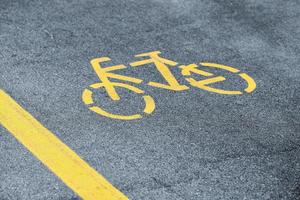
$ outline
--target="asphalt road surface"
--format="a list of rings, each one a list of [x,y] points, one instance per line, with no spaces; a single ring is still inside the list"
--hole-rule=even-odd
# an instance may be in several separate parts
[[[133,200],[177,200],[276,199],[293,200],[300,199],[300,0],[251,0],[247,1],[235,0],[97,0],[32,0],[0,0],[0,88],[10,96],[126,196]],[[0,126],[0,200],[73,200],[80,199],[79,195],[50,170],[25,147],[4,126]],[[248,75],[255,81],[256,87],[253,91],[240,94],[222,94],[192,86],[181,72],[180,66],[200,62],[217,63],[233,67]],[[113,101],[103,87],[94,89],[92,97],[94,104],[113,114],[118,113],[126,116],[138,113],[143,118],[130,120],[114,119],[92,111],[82,99],[82,92],[92,84],[101,82],[90,63],[93,58],[110,57],[110,61],[103,62],[103,67],[122,64],[127,67],[111,73],[134,77],[144,82],[136,83],[115,79],[109,79],[115,82],[122,82],[139,88],[152,98],[155,103],[155,109],[143,114],[144,101],[139,94],[123,87],[115,87],[120,97],[120,101]],[[160,50],[162,58],[175,62],[176,66],[167,65],[180,85],[185,85],[189,88],[181,91],[152,86],[149,82],[167,83],[170,77],[164,78],[153,63],[135,67],[129,64],[148,58],[134,55]],[[226,81],[210,84],[214,88],[242,91],[249,83],[237,75],[224,70],[201,66],[204,71],[226,77]],[[208,78],[194,73],[191,76],[198,80]]]

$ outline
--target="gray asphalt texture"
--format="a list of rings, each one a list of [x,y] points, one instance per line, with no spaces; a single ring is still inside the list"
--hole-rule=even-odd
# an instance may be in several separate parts
[[[0,86],[43,124],[132,200],[139,200],[264,199],[286,199],[291,200],[300,199],[300,17],[300,0],[251,0],[247,1],[195,0],[56,0],[52,1],[0,0]],[[99,81],[89,63],[92,58],[106,56],[113,60],[108,64],[126,64],[139,60],[133,55],[154,50],[162,51],[162,56],[182,64],[209,61],[233,66],[253,77],[257,84],[257,89],[251,94],[232,96],[212,93],[192,87],[188,91],[177,92],[151,87],[145,84],[137,85],[156,100],[156,109],[154,113],[140,120],[130,121],[113,120],[93,113],[84,104],[81,99],[83,89]],[[4,128],[0,125],[0,200],[74,200],[80,199],[28,151]],[[106,108],[129,113],[142,108],[143,102],[140,97],[125,90],[118,90],[123,100],[112,104],[103,91],[95,96],[95,100]],[[153,65],[136,68],[130,67],[117,73],[130,75],[147,81],[163,81]],[[218,87],[244,87],[241,80],[233,78],[230,82],[219,83]],[[173,70],[181,84],[187,84],[175,66]]]

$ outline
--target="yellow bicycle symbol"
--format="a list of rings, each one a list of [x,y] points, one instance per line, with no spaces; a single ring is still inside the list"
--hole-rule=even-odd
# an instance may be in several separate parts
[[[128,82],[136,84],[141,84],[143,80],[136,78],[113,73],[114,71],[124,69],[127,67],[123,64],[106,67],[102,67],[101,63],[112,60],[108,57],[103,57],[99,58],[91,59],[91,64],[100,81],[100,82],[92,84],[88,88],[84,89],[82,96],[83,101],[88,107],[92,111],[103,116],[110,118],[124,120],[131,120],[143,118],[143,115],[151,114],[155,109],[155,101],[150,95],[146,95],[144,90],[131,85],[124,82]],[[215,93],[226,95],[240,95],[245,92],[250,93],[254,91],[256,87],[255,81],[247,74],[242,72],[238,69],[224,65],[215,63],[201,62],[199,67],[197,64],[180,65],[181,73],[185,78],[189,85],[200,89]],[[93,100],[93,91],[104,88],[111,100],[115,101],[119,101],[120,97],[116,90],[117,87],[126,89],[134,93],[141,95],[144,101],[145,106],[143,111],[132,115],[113,114],[106,111],[102,108],[96,105]],[[165,83],[152,82],[148,82],[147,85],[163,89],[175,91],[182,91],[190,89],[187,85],[179,83],[169,68],[170,67],[178,66],[178,63],[161,57],[158,55],[162,52],[156,51],[136,55],[135,57],[149,57],[151,58],[130,63],[131,67],[136,67],[148,64],[153,63],[165,81]],[[200,66],[204,67],[213,68],[224,70],[237,75],[247,83],[247,87],[243,91],[235,90],[228,90],[212,87],[211,85],[215,83],[224,81],[227,79],[223,76],[215,76],[213,73],[202,70]],[[194,74],[203,76],[209,78],[202,80],[196,80],[192,77]],[[116,79],[123,82],[115,82],[110,79]]]

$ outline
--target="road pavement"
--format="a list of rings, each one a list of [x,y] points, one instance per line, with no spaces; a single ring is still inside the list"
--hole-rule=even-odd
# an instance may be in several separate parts
[[[91,166],[131,200],[179,200],[254,199],[291,200],[300,199],[300,16],[300,2],[296,0],[283,1],[277,0],[225,1],[215,0],[60,0],[0,0],[0,87]],[[67,186],[24,147],[15,138],[6,128],[0,125],[0,200],[72,200],[81,198]],[[178,66],[200,62],[217,63],[233,67],[250,76],[255,82],[256,90],[238,95],[227,95],[209,91],[190,85]],[[93,58],[110,57],[110,61],[103,62],[104,67],[123,64],[126,68],[113,72],[143,80],[143,83],[127,83],[146,92],[142,95],[121,87],[116,87],[121,101],[112,101],[103,87],[94,90],[92,96],[95,104],[111,113],[120,113],[124,115],[143,114],[141,119],[127,120],[113,119],[94,112],[82,101],[82,92],[92,84],[101,82],[90,63]],[[186,85],[189,89],[178,91],[152,86],[148,82],[167,83],[153,63],[135,67],[131,63],[145,59],[136,55],[160,50],[162,58],[175,62],[177,66],[168,66],[180,85]],[[244,79],[225,70],[203,67],[205,71],[229,78],[212,86],[218,88],[242,91],[247,85]],[[145,103],[141,97],[145,94],[150,96],[155,102],[155,109],[150,114],[142,113]],[[194,79],[202,78],[193,74]],[[124,82],[115,78],[114,82]]]

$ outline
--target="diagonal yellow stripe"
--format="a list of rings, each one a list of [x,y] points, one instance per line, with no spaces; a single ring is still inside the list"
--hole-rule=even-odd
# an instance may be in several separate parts
[[[107,180],[91,167],[74,152],[26,111],[19,105],[8,95],[4,91],[0,89],[0,124],[6,128],[13,136],[29,150],[45,165],[65,183],[69,187],[81,197],[86,200],[127,200],[128,198],[110,184]]]

